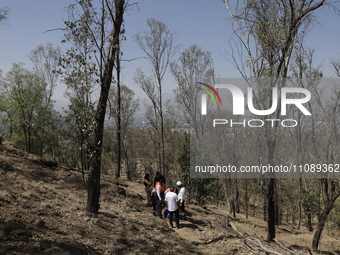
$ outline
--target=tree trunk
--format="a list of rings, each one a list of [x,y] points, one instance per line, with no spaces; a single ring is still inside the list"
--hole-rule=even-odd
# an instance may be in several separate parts
[[[226,199],[226,202],[227,206],[226,206],[228,211],[229,211],[230,214],[231,212],[231,205],[228,197],[226,184],[224,180],[225,179],[221,179],[222,184],[223,186]]]
[[[249,205],[248,190],[248,179],[246,179],[245,182],[246,182],[245,189],[245,194],[246,210],[246,219],[248,219],[248,213]]]
[[[311,208],[307,208],[306,213],[307,211],[307,228],[310,232],[313,231],[312,222],[312,215],[310,209]]]
[[[275,232],[276,214],[277,210],[276,205],[276,178],[271,178],[268,180],[267,191],[267,203],[268,211],[267,209],[268,214],[267,223],[267,241],[270,242],[275,238]],[[277,144],[275,138],[273,140],[273,131],[269,129],[269,131],[267,128],[266,135],[267,144],[268,152],[268,160],[269,164],[274,165],[274,159],[275,149]],[[278,128],[276,123],[275,130],[279,129]]]
[[[127,175],[127,179],[130,180],[131,180],[131,172],[129,163],[129,159],[127,149],[124,142],[125,139],[123,134],[122,144],[122,148],[124,153],[125,159],[126,169]],[[145,173],[146,175],[146,170]]]
[[[117,164],[116,179],[117,183],[118,183],[121,171],[121,101],[120,82],[120,50],[119,43],[117,48],[116,55],[116,70],[117,78],[116,76],[117,84],[117,134],[116,132],[117,138]]]
[[[235,193],[236,209],[236,213],[240,214],[238,213],[240,213],[239,198],[239,192],[237,179],[234,179],[235,183]]]
[[[290,201],[290,213],[292,226],[294,226],[295,223],[294,214],[292,209],[292,205]]]
[[[275,182],[274,193],[274,197],[275,213],[275,225],[278,226],[279,226],[281,221],[280,216],[280,209],[278,205],[278,197],[276,185],[277,182]]]
[[[158,123],[156,127],[157,139],[158,151],[155,153],[158,153],[158,158],[159,162],[158,163],[158,167],[157,172],[158,170],[161,174],[162,173],[161,168],[162,170],[162,155],[161,144],[161,140],[159,132],[159,128]],[[157,116],[156,112],[156,108],[155,111],[155,116]],[[157,120],[157,117],[156,118]]]
[[[160,94],[160,107],[161,123],[161,132],[162,148],[162,162],[161,167],[164,178],[168,177],[165,171],[165,152],[164,135],[164,122],[162,108],[162,94]]]
[[[302,180],[303,179],[299,178],[299,190],[298,188],[299,196],[298,194],[299,198],[299,205],[298,218],[298,222],[297,229],[300,229],[301,223],[302,207],[302,201],[301,192]]]
[[[83,148],[81,148],[80,153],[81,168],[82,173],[83,181],[85,181],[85,177],[84,166],[84,161]]]
[[[319,239],[320,241],[321,234],[326,222],[327,217],[333,207],[334,201],[336,201],[332,199],[326,202],[325,208],[322,213],[320,217],[318,219],[318,224],[313,238],[312,247],[313,249],[317,249],[319,244]]]
[[[265,186],[266,184],[265,179],[263,179],[261,180],[262,192],[262,201],[263,205],[262,209],[263,213],[263,220],[266,221],[267,221],[267,205]]]
[[[234,218],[236,219],[236,212],[235,203],[233,187],[233,179],[230,178],[229,181],[230,179],[230,187],[231,203],[231,212]]]
[[[268,214],[267,223],[267,241],[272,242],[275,237],[275,186],[276,180],[275,178],[271,178],[268,180],[268,184],[267,189],[268,187],[267,193],[268,211],[267,209]]]
[[[125,2],[124,0],[115,0],[115,18],[114,27],[112,33],[113,40],[111,41],[108,52],[109,51],[107,60],[105,64],[103,77],[101,79],[101,89],[100,96],[97,107],[95,117],[95,123],[96,121],[94,136],[94,141],[91,147],[92,147],[89,165],[91,170],[88,183],[88,192],[86,212],[93,213],[97,214],[99,209],[100,185],[100,175],[101,161],[102,143],[104,126],[104,122],[106,111],[106,106],[109,93],[110,85],[111,85],[113,68],[115,61],[117,46],[119,43],[119,38],[122,24],[123,20],[124,6]]]

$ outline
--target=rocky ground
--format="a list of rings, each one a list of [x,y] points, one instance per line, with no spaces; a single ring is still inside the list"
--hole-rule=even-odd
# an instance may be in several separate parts
[[[81,173],[64,165],[19,150],[12,144],[5,142],[0,148],[0,254],[107,254],[271,254],[340,254],[340,238],[338,230],[324,230],[320,244],[320,251],[313,251],[309,248],[313,235],[304,228],[296,230],[289,225],[281,225],[277,230],[277,243],[270,244],[265,241],[266,233],[266,224],[261,219],[250,217],[246,220],[243,214],[239,214],[237,219],[232,219],[224,208],[213,206],[202,207],[194,204],[187,204],[188,219],[180,221],[181,229],[170,229],[167,220],[160,219],[154,215],[152,208],[146,206],[144,187],[141,183],[135,182],[121,181],[120,185],[115,185],[110,175],[104,175],[101,180],[102,186],[101,204],[100,213],[94,217],[88,216],[84,211],[87,193],[83,183]]]

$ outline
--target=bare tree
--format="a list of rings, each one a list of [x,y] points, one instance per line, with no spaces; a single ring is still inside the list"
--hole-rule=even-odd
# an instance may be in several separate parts
[[[121,138],[121,149],[118,145],[119,141],[117,139],[117,150],[122,150],[124,154],[126,170],[127,170],[127,176],[130,181],[131,176],[130,173],[131,173],[129,165],[129,159],[128,142],[126,138],[128,132],[132,125],[134,119],[134,115],[138,109],[139,105],[139,99],[134,99],[135,93],[123,84],[120,88],[120,93],[117,93],[118,87],[111,87],[110,92],[109,99],[112,104],[110,108],[110,114],[113,118],[115,126],[115,132],[120,132]],[[117,107],[120,103],[120,109]],[[120,131],[117,130],[120,129]]]
[[[59,74],[57,71],[59,63],[59,60],[61,56],[61,50],[59,46],[53,47],[53,43],[48,43],[46,46],[40,45],[27,56],[32,61],[33,65],[33,71],[47,83],[49,87],[48,93],[51,95],[57,84]]]
[[[33,65],[33,69],[34,73],[38,75],[42,79],[46,82],[47,86],[45,92],[44,98],[46,98],[46,107],[53,107],[54,101],[52,98],[53,93],[58,81],[59,77],[59,73],[57,72],[59,60],[61,56],[61,51],[60,47],[53,47],[53,43],[49,43],[45,46],[41,45],[37,46],[35,50],[31,51],[27,57],[32,61]],[[41,151],[43,148],[43,144],[45,141],[45,139],[41,139]],[[53,125],[50,125],[53,132],[57,131],[56,130]],[[52,154],[54,154],[54,148],[52,148]]]
[[[117,51],[122,31],[123,17],[126,6],[126,0],[101,0],[99,4],[100,10],[99,12],[93,4],[92,0],[87,0],[83,1],[77,0],[76,3],[69,6],[69,10],[73,11],[78,5],[82,18],[80,19],[75,15],[75,19],[65,22],[67,28],[73,36],[74,40],[77,40],[78,27],[88,31],[84,34],[89,38],[90,42],[86,47],[91,50],[92,56],[96,61],[98,73],[98,80],[100,84],[100,93],[99,98],[96,104],[95,117],[94,115],[95,122],[93,128],[94,132],[93,139],[90,146],[90,153],[88,161],[90,171],[88,181],[88,194],[86,211],[90,213],[98,213],[99,208],[100,188],[100,173],[101,165],[102,143],[103,138],[104,122],[108,97],[111,84],[113,71],[117,55]]]
[[[155,128],[159,138],[159,167],[162,173],[165,174],[165,155],[164,132],[164,117],[163,106],[162,91],[164,84],[164,75],[165,75],[172,58],[177,52],[178,47],[174,45],[174,34],[169,31],[167,27],[163,22],[152,19],[148,19],[147,24],[150,31],[146,31],[142,34],[139,33],[134,36],[134,39],[140,47],[145,53],[149,62],[152,64],[153,76],[146,77],[141,69],[138,69],[134,77],[135,82],[139,85],[150,99],[154,108],[155,124]],[[156,119],[159,118],[159,121]]]
[[[307,118],[298,111],[294,111],[290,114],[297,120],[298,126],[292,131],[288,131],[293,139],[286,139],[286,141],[294,151],[297,165],[306,164],[310,154],[315,158],[320,158],[316,138],[317,125],[316,124],[319,113],[319,107],[315,107],[316,103],[314,100],[308,102],[306,106],[308,110],[313,115]],[[290,68],[291,69],[292,77],[295,78],[299,87],[315,90],[323,75],[320,70],[321,66],[313,67],[313,59],[314,49],[305,50],[303,43],[303,37],[298,37],[298,38],[292,57],[292,64]],[[304,196],[308,196],[309,191],[308,189],[306,180],[301,177],[298,181],[298,199],[299,203],[298,210],[298,221],[297,228],[300,229],[303,205]],[[311,215],[311,206],[304,206],[304,210],[307,215],[307,228],[312,232]]]
[[[339,116],[340,92],[339,85],[335,83],[333,86],[329,100],[324,100],[322,93],[315,87],[313,91],[317,102],[321,109],[324,122],[323,135],[324,133],[324,143],[319,142],[319,146],[323,146],[322,153],[322,157],[327,164],[333,164],[340,156],[338,152],[337,154],[339,143]],[[327,178],[320,180],[323,188],[325,197],[324,200],[324,208],[318,218],[318,222],[312,243],[312,248],[317,250],[319,242],[326,220],[332,209],[336,200],[340,195],[340,184],[338,179]],[[332,60],[332,65],[338,77],[340,77],[339,69],[340,65],[339,61]]]
[[[176,107],[170,110],[173,115],[182,120],[183,120],[192,127],[193,127],[196,135],[203,135],[205,127],[204,116],[200,115],[199,99],[200,91],[196,88],[198,82],[202,82],[210,84],[214,84],[214,71],[213,60],[209,51],[203,51],[198,45],[192,45],[180,53],[179,61],[175,61],[170,64],[171,72],[178,86],[174,91],[176,96],[175,99]],[[198,125],[198,123],[202,123],[202,125]]]
[[[291,55],[295,44],[295,39],[300,30],[309,25],[311,16],[313,12],[324,4],[326,0],[318,1],[300,1],[297,3],[293,0],[267,1],[263,0],[257,1],[243,1],[243,6],[241,6],[240,1],[235,2],[235,11],[231,11],[231,6],[228,0],[224,0],[225,5],[235,26],[235,33],[239,40],[240,45],[236,48],[240,56],[241,61],[238,61],[234,53],[231,54],[231,61],[240,72],[245,79],[249,78],[247,71],[248,69],[251,78],[269,77],[273,80],[264,87],[261,83],[257,88],[257,93],[253,90],[254,105],[261,109],[269,109],[272,104],[271,89],[277,85],[280,89],[285,83],[277,83],[277,78],[286,78]],[[267,204],[268,208],[267,229],[267,237],[268,241],[272,241],[275,237],[275,224],[276,178],[269,178],[267,186]],[[271,164],[275,164],[275,155],[278,143],[279,133],[278,123],[276,123],[274,128],[266,128],[264,135],[266,141],[267,151],[267,161]],[[245,50],[248,58],[246,62],[243,62],[242,52],[243,48]],[[278,109],[274,118],[278,119],[280,113],[280,109]],[[272,116],[266,116],[268,120]]]

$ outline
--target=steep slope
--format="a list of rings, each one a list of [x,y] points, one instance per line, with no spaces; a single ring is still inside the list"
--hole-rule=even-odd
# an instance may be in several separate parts
[[[43,163],[44,159],[34,155],[25,153],[8,144],[0,145],[0,254],[125,254],[129,253],[136,254],[148,254],[157,251],[162,252],[181,251],[187,254],[197,253],[195,246],[183,240],[173,231],[169,229],[165,221],[158,219],[147,211],[141,210],[142,197],[137,194],[133,194],[114,184],[110,181],[110,177],[103,178],[102,183],[101,209],[99,215],[92,218],[86,215],[84,211],[86,200],[86,190],[79,172],[66,166],[50,167]]]
[[[84,211],[86,203],[86,188],[82,181],[81,173],[76,170],[41,157],[23,152],[10,143],[5,142],[0,148],[0,254],[163,254],[265,254],[269,251],[273,251],[283,254],[291,254],[293,249],[299,254],[306,254],[311,234],[306,231],[295,232],[286,225],[278,229],[278,238],[287,249],[277,244],[268,244],[262,239],[265,235],[265,223],[255,218],[246,219],[240,214],[238,220],[231,219],[227,214],[225,209],[212,206],[204,207],[192,204],[187,205],[189,219],[180,222],[181,228],[177,230],[169,228],[167,220],[162,220],[154,216],[153,209],[146,206],[144,190],[142,183],[123,181],[119,186],[115,185],[109,175],[102,176],[102,189],[100,213],[94,217],[89,217]],[[321,246],[324,250],[340,251],[340,246],[338,232],[335,237],[326,236],[322,239]]]

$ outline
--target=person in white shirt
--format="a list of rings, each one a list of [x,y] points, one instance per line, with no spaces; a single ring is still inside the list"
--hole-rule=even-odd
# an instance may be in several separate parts
[[[183,217],[183,219],[186,219],[185,207],[185,203],[186,189],[183,185],[181,181],[178,181],[176,184],[180,190],[178,195],[180,207]]]
[[[168,207],[169,213],[169,222],[171,227],[173,228],[173,217],[175,213],[176,227],[177,228],[179,228],[179,199],[177,195],[174,191],[174,187],[170,187],[170,192],[167,192],[165,196],[165,200]]]

